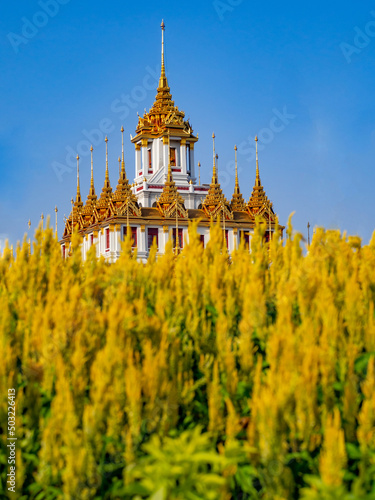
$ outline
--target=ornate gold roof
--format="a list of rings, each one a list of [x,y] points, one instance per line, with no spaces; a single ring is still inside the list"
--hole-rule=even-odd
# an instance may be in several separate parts
[[[258,148],[258,139],[256,136],[255,140],[256,144],[256,175],[255,184],[249,201],[246,206],[250,214],[254,215],[263,216],[268,219],[275,220],[276,216],[273,210],[273,205],[267,197],[261,182],[259,171]]]
[[[110,183],[109,177],[108,160],[108,139],[106,136],[105,140],[106,144],[106,168],[104,186],[103,186],[100,198],[96,205],[97,210],[102,214],[108,207],[109,202],[112,197],[112,189]]]
[[[121,206],[124,202],[128,200],[128,199],[134,203],[137,203],[137,199],[132,190],[127,178],[126,174],[124,156],[124,129],[122,126],[121,130],[122,136],[122,148],[121,167],[120,174],[117,186],[115,191],[112,196],[112,200],[115,206],[117,207]]]
[[[167,179],[164,186],[160,197],[157,201],[157,207],[159,211],[163,216],[168,218],[175,214],[177,210],[181,217],[187,217],[188,215],[184,205],[184,201],[182,197],[178,192],[177,188],[173,179],[171,167],[171,163],[169,160],[168,172]]]
[[[193,134],[193,130],[188,120],[184,120],[185,113],[179,110],[172,99],[165,70],[164,49],[164,39],[165,25],[163,21],[161,25],[162,31],[162,44],[161,67],[161,73],[155,101],[149,112],[145,112],[143,117],[139,117],[138,125],[136,131],[136,135],[132,140],[133,144],[143,137],[153,138],[162,136],[173,130],[173,135],[182,137],[189,138],[192,143],[198,140]]]
[[[221,187],[218,181],[218,178],[216,165],[215,142],[215,134],[213,134],[213,174],[212,181],[205,199],[202,205],[203,209],[208,217],[215,218],[223,211],[227,219],[233,219],[233,215],[230,209],[230,206],[222,191]]]
[[[93,165],[93,148],[92,145],[90,149],[91,153],[91,175],[90,188],[86,203],[82,211],[82,215],[86,225],[90,224],[90,220],[94,210],[94,208],[97,202],[97,196],[95,190],[94,184]]]
[[[246,208],[245,202],[241,193],[240,190],[238,178],[237,156],[237,146],[235,146],[235,187],[231,202],[230,204],[233,211],[244,211]]]

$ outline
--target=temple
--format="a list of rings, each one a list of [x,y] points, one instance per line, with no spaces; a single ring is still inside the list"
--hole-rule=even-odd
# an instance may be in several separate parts
[[[104,185],[99,197],[94,188],[93,151],[91,146],[91,181],[86,203],[82,202],[79,172],[79,159],[77,155],[77,196],[72,202],[72,211],[66,220],[61,245],[64,258],[69,255],[72,234],[75,230],[81,235],[83,259],[91,246],[95,245],[97,256],[102,256],[110,262],[117,261],[121,252],[121,242],[130,231],[133,247],[137,249],[137,258],[146,262],[152,245],[156,243],[158,253],[163,254],[168,240],[172,239],[175,252],[180,252],[188,239],[189,222],[196,221],[202,245],[206,245],[210,237],[210,228],[213,221],[221,224],[228,251],[233,252],[243,239],[247,248],[251,249],[251,236],[254,231],[256,219],[265,224],[265,240],[269,240],[277,225],[277,218],[272,205],[266,195],[260,179],[257,141],[256,137],[256,169],[255,184],[250,198],[246,203],[240,190],[237,163],[237,147],[235,147],[235,185],[232,199],[228,201],[222,191],[217,175],[217,157],[215,149],[215,134],[213,134],[213,167],[211,184],[201,184],[200,175],[196,178],[194,151],[198,139],[184,113],[174,103],[166,75],[164,52],[164,41],[165,25],[162,21],[161,73],[155,101],[151,109],[138,119],[136,134],[131,140],[135,148],[135,180],[130,184],[126,173],[124,157],[124,130],[122,126],[122,153],[119,159],[119,178],[115,191],[110,185],[108,155],[108,139],[106,138],[106,161]]]

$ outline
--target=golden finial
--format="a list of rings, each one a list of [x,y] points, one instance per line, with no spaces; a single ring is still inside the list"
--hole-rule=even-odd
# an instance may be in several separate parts
[[[199,161],[198,163],[199,179],[199,185],[201,185],[201,164]]]
[[[42,226],[42,231],[44,228],[44,221],[43,223],[44,219],[44,215],[42,212],[41,216]]]
[[[119,169],[119,177],[121,174],[121,157],[118,157]]]
[[[31,221],[29,218],[28,225],[29,231],[31,226]]]
[[[147,180],[145,176],[144,175],[143,181],[146,182],[147,182]]]

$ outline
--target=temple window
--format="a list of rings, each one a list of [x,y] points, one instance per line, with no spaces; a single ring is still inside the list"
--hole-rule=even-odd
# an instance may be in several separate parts
[[[184,229],[180,228],[178,230],[178,240],[179,246],[182,250],[183,246],[183,230]],[[173,248],[177,247],[176,246],[176,228],[174,228],[173,231]]]
[[[151,149],[148,149],[148,167],[149,171],[152,170],[152,153]]]
[[[107,229],[106,227],[105,232],[106,251],[109,251],[110,249],[110,232],[108,227]]]
[[[246,251],[247,250],[249,250],[249,240],[250,242],[249,232],[243,231],[241,233],[241,240],[244,241]]]
[[[170,157],[171,167],[176,166],[176,148],[170,148]]]
[[[147,231],[148,237],[148,250],[150,250],[152,246],[154,239],[156,240],[156,244],[158,248],[158,228],[148,228],[148,233]]]
[[[132,248],[136,248],[137,246],[137,227],[130,227],[131,236],[132,240]],[[126,225],[123,229],[123,237],[125,241],[125,239],[127,235],[127,227]]]

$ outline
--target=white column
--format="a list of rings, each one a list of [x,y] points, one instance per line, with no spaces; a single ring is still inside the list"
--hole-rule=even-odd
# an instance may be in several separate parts
[[[180,154],[181,160],[181,164],[182,174],[187,174],[187,170],[186,151],[186,140],[182,139],[181,141]]]
[[[142,157],[142,175],[144,176],[148,174],[148,158],[147,139],[143,139],[142,142],[142,151],[141,149]]]
[[[168,171],[169,157],[169,142],[168,137],[164,137],[163,140],[163,165],[165,174],[166,176]]]
[[[190,174],[193,179],[195,177],[195,173],[194,156],[194,143],[191,143],[190,146],[190,170],[191,174]]]
[[[140,145],[136,144],[135,147],[135,177],[138,177],[142,167],[141,162],[142,164],[141,157],[141,152]]]

